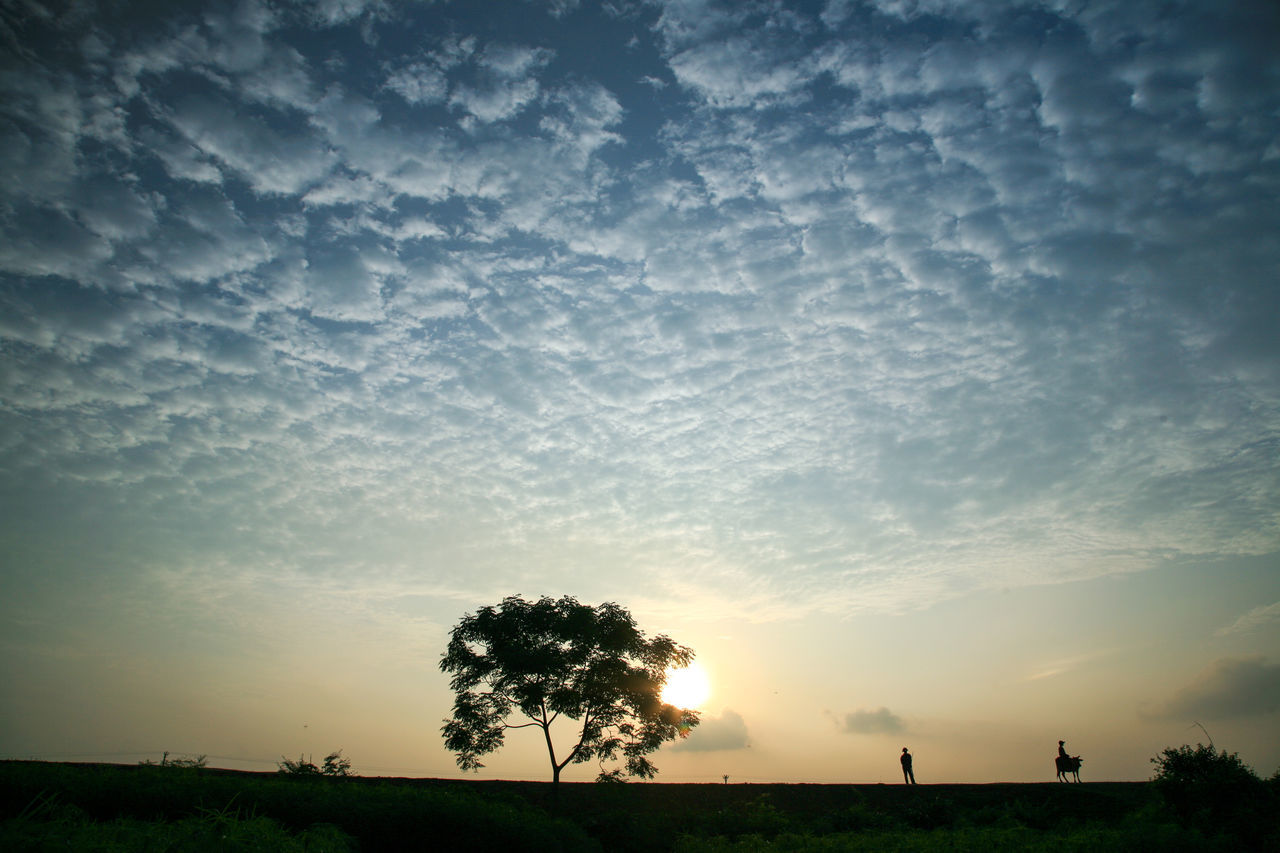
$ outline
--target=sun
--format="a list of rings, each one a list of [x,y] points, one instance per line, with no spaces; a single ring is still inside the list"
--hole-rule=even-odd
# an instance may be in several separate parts
[[[695,662],[684,668],[666,670],[666,683],[662,691],[661,697],[663,702],[684,709],[697,710],[710,696],[710,683],[705,669],[699,664]]]

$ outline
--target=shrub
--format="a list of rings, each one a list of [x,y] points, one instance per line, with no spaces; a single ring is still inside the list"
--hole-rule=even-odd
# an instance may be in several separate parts
[[[312,761],[301,756],[296,762],[282,756],[282,760],[278,765],[278,772],[285,775],[300,776],[348,777],[352,775],[351,770],[351,761],[341,755],[341,749],[331,753],[324,758],[322,766],[318,766]]]
[[[1153,780],[1158,786],[1181,785],[1251,785],[1259,781],[1258,776],[1236,754],[1218,750],[1212,745],[1197,744],[1195,748],[1185,745],[1177,748],[1167,748],[1158,756],[1150,760],[1157,767]]]
[[[199,769],[206,767],[207,763],[207,755],[188,756],[171,759],[169,757],[170,753],[165,751],[159,764],[149,759],[138,763],[143,766],[160,766]]]
[[[1275,833],[1270,792],[1255,772],[1234,753],[1218,750],[1212,745],[1197,744],[1194,748],[1185,744],[1176,748],[1167,748],[1151,760],[1157,769],[1152,781],[1163,799],[1182,823],[1215,834],[1228,834],[1246,840],[1256,840]]]

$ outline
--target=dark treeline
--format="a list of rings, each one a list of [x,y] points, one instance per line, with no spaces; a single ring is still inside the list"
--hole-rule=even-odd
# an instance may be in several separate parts
[[[1276,781],[1258,783],[1256,802],[1232,801],[1230,816],[1175,805],[1158,785],[1146,783],[895,785],[588,783],[561,784],[558,792],[547,782],[309,777],[185,767],[103,765],[0,761],[0,849],[221,850],[394,851],[407,850],[598,851],[720,853],[756,851],[961,850],[1190,850],[1280,849]]]

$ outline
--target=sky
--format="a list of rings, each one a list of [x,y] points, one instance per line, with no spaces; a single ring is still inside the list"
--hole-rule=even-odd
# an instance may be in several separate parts
[[[1053,781],[1057,741],[1084,758],[1084,780],[1144,780],[1162,748],[1211,740],[1268,777],[1280,768],[1280,52],[1280,7],[1267,0],[1089,2],[1085,0],[495,0],[166,3],[12,0],[0,23],[0,757],[127,762],[203,753],[212,765],[270,771],[281,758],[343,751],[362,775],[462,777],[438,734],[453,699],[438,665],[453,624],[511,594],[621,603],[643,629],[692,647],[711,684],[699,729],[655,754],[659,782],[898,782],[901,747],[911,748],[919,782]],[[551,778],[538,736],[519,729],[477,778]],[[591,763],[566,770],[568,782],[595,778]]]

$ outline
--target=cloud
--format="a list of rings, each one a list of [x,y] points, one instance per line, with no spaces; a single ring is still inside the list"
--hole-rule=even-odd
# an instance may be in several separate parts
[[[448,93],[447,77],[443,71],[431,65],[419,62],[409,65],[390,74],[385,85],[409,103],[427,105],[444,102]]]
[[[616,98],[601,85],[569,87],[556,91],[549,99],[563,110],[562,114],[548,114],[541,120],[541,127],[566,145],[579,151],[581,163],[586,164],[589,157],[601,146],[607,143],[624,143],[622,136],[607,129],[619,124],[622,114],[622,109]]]
[[[258,192],[285,195],[298,193],[321,179],[335,164],[334,155],[304,129],[277,129],[270,120],[249,119],[222,98],[215,96],[190,95],[179,100],[168,116],[171,124],[198,150],[232,168]]]
[[[672,751],[697,752],[725,751],[749,748],[748,730],[743,717],[733,710],[725,709],[719,717],[714,718],[703,716],[698,726],[694,728],[687,738],[672,746]]]
[[[759,106],[763,103],[776,104],[778,98],[799,89],[808,79],[806,69],[747,40],[737,38],[689,50],[672,57],[670,66],[679,81],[718,107]]]
[[[1280,619],[1280,601],[1272,604],[1256,607],[1238,617],[1232,624],[1221,628],[1214,633],[1218,636],[1225,636],[1250,632]]]
[[[1280,712],[1280,665],[1269,663],[1261,655],[1241,658],[1221,658],[1199,673],[1191,683],[1177,692],[1162,706],[1144,714],[1159,719],[1233,719],[1268,715]]]
[[[841,731],[852,734],[893,734],[905,731],[905,725],[901,717],[893,713],[886,707],[882,707],[876,710],[864,710],[860,709],[846,714],[841,724]]]
[[[1086,664],[1111,654],[1108,650],[1101,650],[1081,655],[1042,662],[1037,664],[1033,670],[1024,679],[1028,681],[1033,681],[1051,678],[1067,673],[1075,671]]]
[[[164,473],[121,502],[168,504],[173,530],[189,530],[208,506],[265,501],[274,526],[316,529],[335,563],[365,564],[364,550],[327,520],[345,505],[396,565],[424,552],[449,554],[483,592],[528,573],[567,577],[605,552],[643,577],[666,565],[659,588],[745,618],[922,605],[972,587],[1043,583],[1154,566],[1171,553],[1264,553],[1280,547],[1274,443],[1275,317],[1274,87],[1246,85],[1230,57],[1237,41],[1264,81],[1276,66],[1261,37],[1130,14],[1043,10],[1043,29],[1001,4],[943,4],[886,5],[828,4],[825,20],[792,6],[668,2],[651,29],[630,26],[606,75],[550,16],[519,45],[472,36],[456,4],[419,4],[391,21],[336,2],[318,19],[253,3],[126,26],[113,19],[48,19],[0,82],[1,213],[10,230],[0,252],[0,329],[32,351],[0,370],[4,400],[39,415],[13,419],[12,470],[111,471],[113,439],[132,445],[129,479],[151,464]],[[272,524],[225,512],[267,554]],[[93,306],[105,329],[93,327],[74,306]],[[565,19],[589,24],[587,3]],[[304,489],[290,472],[316,471]]]
[[[505,44],[492,44],[474,56],[478,79],[473,83],[457,83],[449,97],[449,104],[463,110],[482,123],[487,124],[513,117],[533,101],[540,92],[540,84],[534,75],[553,58],[554,53],[548,49]]]

